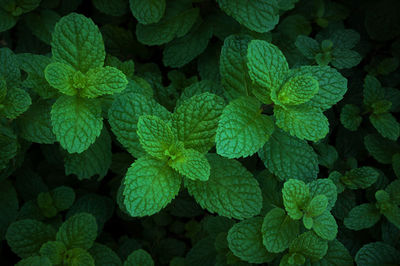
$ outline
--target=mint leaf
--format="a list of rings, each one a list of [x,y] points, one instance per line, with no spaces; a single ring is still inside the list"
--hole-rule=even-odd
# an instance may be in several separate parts
[[[279,92],[278,96],[278,100],[284,105],[296,105],[301,104],[307,102],[318,92],[319,88],[318,81],[311,76],[299,75],[300,76],[295,76],[288,80],[282,87]]]
[[[138,249],[130,254],[127,259],[124,263],[123,265],[126,266],[133,266],[137,265],[150,266],[154,266],[154,264],[153,260],[150,255],[146,251],[142,249]]]
[[[372,204],[368,203],[364,203],[364,204],[359,205],[354,208],[348,213],[348,218],[347,216],[344,220],[344,225],[348,228],[354,230],[360,230],[372,227],[374,225],[380,220],[381,215],[378,209]]]
[[[169,120],[171,114],[170,114],[166,108],[162,106],[153,99],[138,93],[128,93],[116,98],[112,104],[108,115],[111,128],[117,139],[134,157],[138,158],[146,154],[139,142],[139,139],[137,133],[137,125],[140,115],[156,115],[165,121]]]
[[[356,131],[359,127],[362,121],[362,118],[360,114],[360,108],[355,105],[349,104],[347,104],[342,108],[340,116],[340,120],[343,126],[347,129],[352,131]]]
[[[147,156],[140,158],[133,163],[129,169],[123,182],[125,187],[123,192],[125,205],[129,214],[135,217],[140,217],[156,213],[166,206],[179,192],[181,182],[181,178],[178,173],[168,166],[167,162],[161,161],[155,158]]]
[[[208,154],[207,158],[210,164],[211,168],[210,176],[208,181],[193,181],[189,179],[185,179],[185,185],[190,193],[202,207],[213,213],[217,213],[222,216],[230,218],[241,219],[249,218],[259,214],[262,206],[262,198],[260,189],[258,183],[251,173],[238,162],[234,160],[229,160],[214,154]]]
[[[338,232],[338,227],[336,223],[335,219],[329,211],[325,211],[319,216],[314,218],[313,221],[313,229],[316,234],[323,239],[328,240],[333,240],[335,239]]]
[[[309,231],[304,233],[300,235],[291,242],[289,249],[289,254],[300,254],[308,258],[312,261],[318,261],[327,254],[328,247],[328,243],[315,235],[314,233]]]
[[[89,249],[93,244],[97,236],[97,229],[98,229],[95,217],[88,213],[78,213],[73,216],[69,217],[61,226],[58,231],[56,236],[56,240],[63,242],[67,249],[72,249],[76,248],[85,249]]]
[[[282,191],[283,203],[288,214],[291,218],[297,220],[302,218],[303,214],[303,210],[307,205],[310,199],[309,190],[307,186],[303,181],[294,179],[290,179],[285,182]]]
[[[262,109],[260,104],[256,99],[248,97],[241,97],[230,102],[223,111],[219,121],[216,137],[216,145],[217,153],[228,158],[236,158],[249,156],[257,152],[268,140],[274,130],[274,124],[272,119],[268,116],[261,114]]]
[[[275,255],[268,252],[262,242],[261,228],[263,223],[263,217],[255,217],[240,222],[236,224],[229,230],[227,238],[229,248],[233,253],[233,254],[241,259],[250,263],[264,263],[272,261],[274,259]]]
[[[360,249],[358,251],[355,257],[355,262],[356,260],[357,265],[363,266],[372,265],[395,265],[398,261],[398,257],[400,256],[400,252],[393,247],[388,244],[381,242],[373,242],[365,245]]]
[[[245,26],[251,30],[262,33],[267,32],[273,29],[279,20],[279,9],[277,1],[275,0],[267,2],[261,0],[257,0],[249,2],[244,0],[235,0],[231,1],[225,0],[217,0],[218,3],[221,9],[229,15],[236,19],[239,23]]]
[[[388,113],[385,113],[381,114],[371,114],[369,118],[372,124],[378,131],[382,136],[394,141],[397,140],[400,134],[400,125],[392,114]]]
[[[191,149],[187,149],[178,154],[176,158],[170,161],[169,165],[174,169],[187,178],[193,180],[208,181],[210,174],[210,165],[205,155],[195,150]]]
[[[70,153],[80,153],[88,149],[90,145],[94,143],[96,139],[100,134],[103,126],[101,112],[101,108],[98,102],[91,99],[85,99],[77,97],[66,96],[62,96],[53,104],[51,112],[51,119],[54,133],[61,146]]]
[[[218,125],[218,121],[224,107],[224,102],[222,98],[214,94],[208,93],[203,93],[194,96],[184,101],[175,111],[172,116],[172,126],[177,135],[178,140],[183,141],[185,149],[194,149],[202,152],[206,152],[214,146],[214,140]]]
[[[166,1],[164,0],[149,0],[151,1],[143,0],[130,0],[129,3],[131,11],[133,15],[140,23],[144,24],[148,24],[157,23],[163,16],[165,11],[166,5]]]
[[[77,89],[77,85],[80,86],[76,83],[80,81],[76,79],[80,76],[76,74],[76,70],[71,66],[67,64],[63,63],[56,62],[54,63],[50,63],[45,69],[45,78],[49,84],[60,92],[67,95],[72,96],[76,95],[78,93]]]
[[[59,241],[49,241],[47,242],[41,246],[40,251],[40,255],[48,258],[51,262],[51,263],[55,265],[63,263],[64,255],[64,254],[67,250],[63,242]]]
[[[262,227],[263,244],[269,252],[278,253],[283,251],[287,249],[292,241],[294,240],[299,233],[299,222],[290,218],[283,209],[278,208],[274,208],[265,216]]]
[[[276,128],[270,139],[258,153],[265,166],[275,175],[279,177],[280,179],[285,180],[292,178],[297,178],[305,181],[309,181],[315,179],[319,171],[318,166],[318,157],[310,145],[308,145],[306,141],[293,137],[281,130]]]

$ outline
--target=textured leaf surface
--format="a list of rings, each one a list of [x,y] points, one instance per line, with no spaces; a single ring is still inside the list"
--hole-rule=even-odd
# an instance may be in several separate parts
[[[289,108],[285,109],[281,107],[277,106],[274,109],[274,114],[276,118],[276,125],[292,135],[302,139],[313,141],[317,141],[323,138],[328,134],[329,130],[329,124],[328,120],[323,113],[316,109],[303,105],[298,106],[292,106]]]
[[[27,219],[25,220],[20,220],[11,224],[8,228],[6,234],[6,239],[8,244],[13,252],[17,254],[19,257],[24,258],[38,254],[40,247],[45,243],[50,240],[54,239],[56,231],[52,227],[41,222],[35,220]]]
[[[14,265],[19,266],[51,266],[52,264],[48,257],[42,256],[31,256],[20,261],[16,264]]]
[[[62,96],[52,105],[51,116],[53,131],[57,139],[60,143],[62,147],[70,153],[80,153],[88,149],[90,145],[94,143],[96,139],[100,134],[103,126],[101,112],[101,108],[98,102],[93,100],[67,96]]]
[[[328,201],[327,209],[330,210],[333,208],[337,199],[337,190],[335,185],[332,180],[326,178],[322,179],[322,178],[313,181],[307,184],[308,187],[310,191],[310,197],[314,197],[318,195],[324,195],[327,197]]]
[[[400,125],[392,114],[388,113],[383,113],[385,114],[372,114],[369,118],[371,122],[373,125],[382,136],[394,141],[397,140],[400,134]]]
[[[53,59],[58,62],[72,66],[76,70],[86,73],[89,69],[103,66],[105,57],[105,49],[101,34],[98,28],[91,19],[76,13],[72,13],[63,17],[62,17],[56,25],[54,31],[51,44],[52,48]]]
[[[356,263],[360,266],[383,265],[395,265],[398,263],[398,259],[400,255],[400,252],[393,247],[388,244],[381,242],[375,242],[364,245],[357,253],[355,259]]]
[[[157,158],[162,159],[166,158],[166,153],[170,147],[176,141],[171,129],[169,125],[160,118],[156,116],[144,115],[139,117],[137,128],[138,128],[137,132],[139,139],[141,145],[146,152],[152,156]]]
[[[66,251],[65,255],[66,259],[65,260],[65,264],[72,265],[80,265],[95,266],[94,261],[94,260],[91,256],[85,249],[79,248],[73,248]]]
[[[360,108],[355,105],[350,104],[346,104],[342,109],[340,115],[340,120],[342,124],[345,128],[350,130],[352,131],[356,131],[360,125],[362,121],[362,117],[360,115]]]
[[[294,179],[290,179],[284,183],[282,191],[283,202],[286,210],[288,214],[291,218],[296,220],[300,219],[303,215],[303,211],[308,203],[310,196],[309,189],[303,181]]]
[[[127,6],[127,1],[123,0],[118,0],[110,2],[111,1],[103,0],[93,0],[93,5],[103,13],[113,16],[121,16],[127,13],[127,9],[128,5]]]
[[[286,179],[295,178],[307,181],[315,179],[319,171],[318,166],[318,157],[310,145],[308,145],[306,141],[293,137],[279,129],[275,129],[274,133],[270,139],[258,153],[265,166],[274,174],[282,179]]]
[[[333,240],[335,239],[338,232],[338,227],[336,223],[335,219],[332,214],[328,211],[325,211],[323,214],[313,219],[313,229],[316,234],[323,239],[328,240]]]
[[[125,197],[124,202],[129,214],[136,217],[140,217],[156,213],[166,206],[179,192],[181,182],[181,178],[179,174],[169,167],[167,163],[151,157],[146,156],[136,160],[128,170],[127,174],[124,180],[125,188],[123,194]]]
[[[120,93],[127,87],[128,81],[124,73],[116,68],[107,66],[105,67],[93,68],[88,71],[86,75],[85,85],[83,89],[80,93],[81,97],[93,98],[104,95],[111,95],[115,93]]]
[[[287,249],[292,241],[295,239],[299,232],[299,223],[287,216],[284,210],[279,208],[274,208],[265,216],[262,227],[263,244],[269,252],[279,253]]]
[[[302,254],[306,257],[311,259],[312,261],[316,261],[320,259],[327,253],[328,247],[328,243],[324,240],[315,235],[313,232],[309,231],[300,235],[295,239],[293,241],[290,245],[289,252],[292,253],[298,253]]]
[[[252,80],[262,86],[271,91],[277,91],[282,84],[286,77],[289,71],[288,64],[285,57],[278,47],[272,44],[265,41],[259,40],[252,40],[248,46],[247,61],[248,59],[247,65],[249,70],[249,74]]]
[[[262,201],[261,190],[256,180],[248,170],[242,166],[239,162],[220,157],[215,154],[209,154],[207,157],[211,167],[211,171],[209,180],[205,182],[201,181],[193,181],[186,178],[185,184],[189,192],[201,206],[209,211],[229,218],[242,219],[248,218],[256,215],[260,212],[262,205]]]
[[[56,89],[60,92],[67,95],[72,96],[77,94],[77,89],[75,83],[74,77],[76,70],[71,66],[67,64],[58,62],[54,62],[49,64],[45,69],[45,77],[47,81],[52,87]]]
[[[58,241],[62,241],[68,249],[77,248],[87,249],[91,248],[97,236],[97,229],[98,229],[95,217],[88,213],[79,213],[69,218],[62,224],[57,233],[56,238]]]
[[[8,48],[1,48],[0,51],[0,65],[3,66],[0,70],[0,76],[4,77],[9,88],[14,87],[19,87],[20,80],[21,78],[21,74],[18,66],[18,62],[16,57],[12,51]]]
[[[138,265],[149,266],[154,266],[154,263],[152,258],[145,250],[141,249],[140,249],[133,252],[129,255],[127,259],[124,263],[124,266],[134,266]]]
[[[41,246],[40,251],[40,255],[43,256],[48,257],[51,262],[51,263],[55,265],[60,264],[63,262],[64,254],[66,252],[66,248],[63,242],[59,241],[49,241],[47,242]]]
[[[193,28],[188,34],[169,43],[167,45],[163,51],[163,62],[165,66],[176,67],[181,67],[189,63],[199,55],[206,49],[209,42],[212,36],[212,27],[206,23],[201,24],[193,27]]]
[[[279,9],[278,4],[276,0],[268,1],[268,2],[260,0],[251,1],[245,0],[217,0],[218,3],[221,9],[234,18],[241,24],[245,26],[251,30],[262,33],[272,30],[279,21]]]
[[[390,164],[392,161],[392,156],[397,152],[400,147],[399,146],[396,142],[384,138],[378,135],[370,134],[366,136],[365,135],[364,142],[365,146],[369,153],[379,162],[385,164]]]
[[[345,184],[348,188],[353,189],[365,189],[369,187],[376,182],[379,176],[379,172],[373,168],[365,166],[365,167],[356,168],[346,172],[344,176],[340,178],[341,182]]]
[[[342,99],[347,90],[347,79],[340,74],[337,70],[328,66],[305,66],[295,69],[290,72],[290,76],[306,75],[310,75],[318,81],[319,87],[318,93],[314,96],[308,104],[314,107],[323,111],[328,109]]]
[[[140,115],[155,115],[166,121],[170,118],[170,113],[153,99],[138,93],[128,93],[115,99],[109,111],[109,121],[111,128],[117,139],[132,155],[138,158],[145,154],[145,152],[139,143],[139,139],[137,133],[137,125]]]
[[[161,20],[156,23],[151,24],[147,25],[141,24],[137,24],[136,31],[137,39],[142,43],[148,45],[161,45],[167,43],[171,41],[175,38],[184,36],[190,30],[197,19],[199,13],[199,9],[193,8],[184,9],[184,6],[180,7],[179,6],[175,7],[172,6],[166,9],[165,16]]]
[[[197,151],[192,149],[188,149],[183,151],[176,159],[170,162],[170,166],[176,170],[181,174],[189,179],[193,180],[208,181],[210,174],[210,165],[205,155]]]
[[[301,76],[296,76],[291,78],[284,84],[279,92],[278,97],[279,102],[285,105],[296,105],[304,103],[308,101],[318,92],[319,88],[318,81],[311,76],[305,76],[299,75]]]
[[[104,266],[121,266],[122,264],[121,260],[119,257],[112,249],[105,245],[97,243],[93,243],[95,244],[88,250],[90,254],[93,258],[95,262],[95,265]]]
[[[224,107],[224,102],[222,98],[214,94],[208,93],[205,93],[196,95],[185,101],[176,109],[172,116],[172,125],[177,134],[178,140],[182,141],[186,149],[194,149],[202,152],[206,152],[214,146],[214,140],[218,125],[218,121]]]
[[[305,265],[322,266],[350,266],[354,265],[352,257],[347,249],[342,243],[335,239],[335,240],[328,242],[328,250],[326,254],[321,260],[317,261],[307,264]]]
[[[166,1],[164,0],[131,0],[129,1],[130,5],[130,8],[133,15],[140,23],[144,24],[148,24],[157,23],[163,16],[165,11],[166,5]]]
[[[0,115],[4,112],[4,116],[10,119],[14,119],[21,115],[22,114],[28,109],[32,102],[29,93],[23,89],[17,88],[12,88],[7,90],[7,94],[3,103],[4,107],[4,110],[0,110]]]
[[[224,157],[231,158],[247,157],[257,152],[268,140],[274,130],[274,121],[268,116],[261,114],[260,104],[256,99],[248,97],[242,97],[232,101],[227,107],[225,107],[219,121],[216,136],[216,145],[217,153]]]
[[[263,222],[263,217],[255,217],[240,222],[236,224],[229,230],[227,238],[229,248],[234,254],[241,259],[250,263],[265,263],[272,260],[274,257],[274,255],[268,252],[263,244],[262,239],[261,229]]]
[[[380,220],[381,216],[380,212],[379,211],[373,204],[365,203],[360,205],[359,205],[354,208],[348,213],[348,218],[347,216],[344,220],[344,225],[348,228],[354,230],[360,230],[372,227],[374,225]]]

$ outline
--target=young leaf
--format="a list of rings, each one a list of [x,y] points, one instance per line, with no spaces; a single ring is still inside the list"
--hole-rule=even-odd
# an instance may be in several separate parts
[[[278,101],[284,105],[296,105],[304,103],[308,101],[318,92],[319,88],[318,81],[311,76],[301,75],[298,76],[294,76],[283,85],[278,94]]]
[[[338,232],[338,227],[336,223],[335,219],[330,212],[326,210],[327,211],[323,212],[320,216],[314,218],[313,221],[313,229],[316,234],[323,239],[328,240],[333,240],[335,239]]]
[[[293,219],[297,220],[302,218],[303,214],[303,209],[304,211],[310,199],[309,189],[303,181],[294,179],[290,179],[285,182],[282,190],[283,202],[286,210],[289,216]]]
[[[183,151],[177,155],[176,159],[171,160],[169,164],[172,168],[176,170],[185,177],[192,180],[207,181],[210,175],[210,165],[205,155],[195,150],[191,149],[183,150]]]
[[[298,253],[296,254],[301,254],[312,261],[317,261],[321,259],[326,254],[328,249],[328,245],[327,241],[323,240],[315,235],[314,233],[309,231],[304,233],[300,235],[291,242],[289,249],[289,254]]]
[[[60,92],[67,95],[72,96],[76,95],[78,92],[76,84],[78,75],[75,74],[76,70],[71,66],[67,64],[63,63],[56,62],[48,65],[45,69],[45,77],[47,81],[52,87],[56,89]]]

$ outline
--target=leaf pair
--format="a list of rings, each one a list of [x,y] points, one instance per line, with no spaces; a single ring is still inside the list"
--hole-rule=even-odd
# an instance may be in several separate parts
[[[258,40],[254,40],[249,43],[247,52],[248,66],[250,77],[260,87],[255,87],[254,94],[258,99],[266,104],[270,104],[265,99],[264,95],[269,95],[274,103],[274,115],[276,119],[276,125],[291,134],[301,139],[316,141],[325,137],[329,130],[329,126],[327,118],[323,115],[323,111],[328,109],[342,98],[347,89],[347,80],[338,72],[330,67],[306,66],[291,70],[289,69],[287,61],[281,51],[275,46],[265,41]]]
[[[54,104],[51,111],[51,117],[54,133],[61,146],[71,153],[80,153],[86,150],[100,134],[102,128],[101,101],[94,99],[99,96],[118,93],[125,89],[128,82],[124,74],[118,69],[111,67],[104,67],[105,51],[101,33],[92,20],[75,13],[62,17],[56,25],[51,41],[53,60],[45,69],[45,77],[49,84],[63,94]]]

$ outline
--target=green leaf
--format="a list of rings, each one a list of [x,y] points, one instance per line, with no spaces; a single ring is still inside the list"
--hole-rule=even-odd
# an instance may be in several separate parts
[[[297,137],[300,139],[310,140],[315,142],[323,138],[328,134],[329,130],[329,124],[328,120],[324,114],[320,111],[309,106],[304,105],[292,106],[285,108],[287,109],[277,106],[274,107],[274,114],[276,118],[276,125],[292,135]]]
[[[80,93],[80,96],[89,98],[93,98],[104,95],[110,95],[121,92],[127,87],[128,81],[124,73],[116,68],[107,66],[103,67],[93,68],[88,71],[86,75],[85,85],[83,89]]]
[[[397,121],[395,117],[390,113],[386,113],[382,114],[371,114],[369,118],[372,124],[382,136],[395,141],[397,140],[400,134],[400,125]]]
[[[306,265],[321,266],[327,266],[331,265],[338,266],[353,266],[353,259],[346,247],[340,242],[336,239],[328,242],[328,250],[325,256],[320,260]]]
[[[50,116],[51,106],[50,102],[44,101],[39,101],[32,104],[29,109],[18,118],[17,123],[19,135],[26,140],[42,144],[52,144],[57,140],[52,130],[51,115]]]
[[[364,142],[365,146],[369,153],[379,162],[384,164],[388,164],[392,163],[392,156],[400,149],[399,145],[395,142],[384,138],[379,135],[376,135],[370,134],[366,136],[365,135]]]
[[[71,207],[75,200],[75,193],[73,189],[69,187],[63,186],[61,186],[54,189],[50,192],[53,202],[54,206],[59,210],[57,211],[63,211],[68,209]]]
[[[293,137],[281,130],[277,128],[274,132],[269,140],[258,153],[261,159],[269,170],[270,171],[281,179],[286,180],[291,178],[295,178],[307,181],[314,180],[317,176],[319,171],[318,164],[318,157],[310,145],[308,145],[306,141]]]
[[[390,208],[384,209],[381,208],[381,212],[388,220],[388,221],[394,225],[399,229],[400,229],[400,209],[398,206],[394,205],[393,204]]]
[[[139,142],[139,139],[137,133],[137,125],[140,115],[155,115],[167,122],[170,118],[170,114],[167,109],[160,105],[153,99],[138,93],[128,93],[120,96],[115,99],[109,111],[109,121],[111,128],[117,139],[134,157],[138,158],[146,154]]]
[[[355,262],[356,260],[357,265],[361,266],[395,265],[398,263],[398,259],[400,255],[400,252],[393,247],[388,244],[381,242],[373,242],[365,245],[360,249],[358,251],[355,257]]]
[[[274,259],[275,255],[268,252],[263,244],[263,240],[261,232],[261,228],[263,223],[263,217],[255,217],[240,222],[236,224],[229,230],[227,238],[229,248],[233,253],[234,255],[247,262],[252,263],[264,263],[272,261]]]
[[[285,105],[296,105],[301,104],[307,102],[318,92],[319,88],[318,81],[311,76],[299,75],[300,76],[295,76],[288,80],[282,87],[279,92],[278,97],[279,102]]]
[[[138,265],[149,266],[154,266],[154,263],[152,257],[146,251],[142,249],[138,249],[130,254],[127,259],[124,263],[123,265],[126,266],[134,266]]]
[[[319,43],[315,40],[307,36],[303,35],[298,35],[295,42],[295,45],[300,52],[309,60],[313,60],[316,54],[320,52],[320,47]]]
[[[148,115],[143,115],[139,117],[137,128],[137,132],[139,139],[141,145],[146,152],[150,155],[157,158],[162,159],[167,158],[167,153],[170,147],[176,142],[176,138],[172,132],[171,127],[164,121],[160,118],[156,116]]]
[[[238,162],[234,160],[229,160],[214,154],[208,154],[207,157],[211,167],[211,173],[208,181],[193,181],[189,179],[185,179],[185,185],[190,193],[202,207],[213,213],[230,218],[241,219],[249,218],[259,214],[262,206],[262,201],[261,190],[256,180],[251,173]]]
[[[55,232],[52,226],[43,223],[38,221],[29,219],[21,220],[12,223],[8,228],[6,234],[6,240],[12,251],[22,258],[26,258],[30,256],[37,255],[41,246],[48,241],[53,240],[55,236]]]
[[[198,24],[200,25],[195,25],[191,31],[186,35],[180,38],[176,39],[172,41],[167,44],[163,51],[163,62],[165,66],[175,67],[176,68],[181,67],[189,63],[199,55],[206,49],[211,38],[213,33],[212,28],[209,24],[205,23]]]
[[[332,215],[327,209],[323,214],[313,219],[313,229],[316,234],[323,239],[328,240],[333,240],[335,239],[338,232],[338,227],[335,219]]]
[[[346,174],[340,178],[340,181],[345,184],[347,188],[354,189],[365,189],[369,187],[376,182],[379,176],[379,172],[373,168],[371,167],[360,167],[346,172]]]
[[[333,59],[331,62],[332,66],[333,66],[338,69],[344,69],[351,68],[356,66],[361,62],[362,58],[362,57],[358,52],[346,49],[336,48],[332,50],[332,55]]]
[[[57,265],[62,263],[64,258],[64,254],[67,250],[63,242],[59,241],[49,241],[47,242],[41,246],[40,251],[40,255],[49,258],[49,259],[53,265]]]
[[[246,64],[247,60],[247,46],[251,39],[248,35],[232,35],[224,39],[224,43],[221,50],[220,61],[219,67],[221,76],[221,82],[224,87],[224,91],[228,99],[231,100],[241,96],[249,96],[251,93],[254,86],[248,74],[248,69]],[[268,90],[263,88],[264,92]],[[265,96],[269,98],[269,95]]]
[[[322,111],[329,109],[333,105],[340,101],[343,97],[347,90],[347,79],[340,74],[337,70],[328,66],[302,66],[302,67],[291,70],[289,76],[290,77],[301,75],[310,75],[318,81],[319,87],[318,93],[310,100],[307,104]]]
[[[61,146],[70,153],[80,153],[88,149],[90,145],[94,143],[96,139],[100,134],[103,126],[101,112],[100,102],[90,99],[85,99],[77,97],[62,96],[53,104],[51,112],[51,119],[54,133]]]
[[[140,158],[133,163],[129,169],[123,182],[125,188],[123,192],[125,205],[129,214],[135,217],[141,217],[154,214],[158,212],[168,204],[178,193],[180,189],[181,179],[180,175],[168,166],[167,162],[161,161],[151,157],[146,156]]]
[[[91,248],[97,236],[97,229],[98,229],[95,217],[88,213],[78,213],[73,216],[69,217],[61,226],[58,231],[56,236],[56,240],[64,243],[67,249],[79,248],[84,250]]]
[[[72,13],[61,18],[56,25],[54,31],[51,44],[52,48],[53,59],[57,62],[69,65],[77,71],[84,73],[86,73],[89,69],[103,66],[105,57],[105,49],[101,34],[98,28],[91,19],[76,13]]]
[[[54,30],[55,25],[58,21],[60,19],[60,15],[54,11],[46,9],[39,12],[33,12],[29,13],[26,17],[26,25],[32,32],[36,37],[47,44],[50,44],[52,34]]]
[[[111,164],[111,159],[112,155],[111,150],[111,139],[109,134],[107,130],[103,129],[100,135],[92,145],[90,145],[88,149],[81,153],[66,154],[64,158],[65,166],[65,175],[75,174],[79,180],[88,179],[96,175],[101,179],[106,175]]]
[[[209,93],[203,93],[194,96],[184,101],[175,111],[172,116],[172,127],[176,132],[178,139],[183,142],[186,149],[194,149],[203,153],[204,153],[211,149],[214,145],[214,140],[218,125],[218,121],[224,107],[224,100],[219,96]]]
[[[278,4],[276,0],[266,2],[261,0],[250,1],[242,0],[217,0],[220,7],[225,13],[231,16],[237,20],[241,24],[245,26],[251,30],[262,33],[267,32],[273,29],[279,20],[279,8]]]
[[[169,165],[174,169],[187,178],[192,180],[207,181],[210,175],[210,165],[205,155],[195,150],[191,149],[187,149],[182,151],[177,157],[176,159],[170,161]]]
[[[66,251],[65,255],[64,264],[69,265],[80,265],[95,266],[95,264],[94,260],[91,256],[85,249],[79,248],[73,248]]]
[[[374,225],[380,220],[381,215],[378,209],[372,204],[368,203],[364,203],[355,207],[348,213],[348,218],[347,216],[344,220],[344,225],[348,228],[356,231],[372,227]]]
[[[0,9],[0,33],[8,30],[15,26],[18,20],[18,17],[13,16],[6,11],[1,8]]]
[[[102,266],[121,266],[122,264],[121,260],[119,257],[112,249],[105,245],[97,243],[93,243],[95,244],[88,250],[93,259],[94,259],[95,265]]]
[[[28,74],[27,78],[22,82],[23,86],[31,89],[44,99],[53,98],[57,96],[60,93],[48,83],[45,77],[45,70],[47,66],[51,63],[51,58],[42,55],[38,55],[27,53],[22,53],[17,55],[18,65],[19,63],[20,68]]]
[[[16,57],[12,51],[8,48],[0,48],[0,65],[4,67],[0,67],[0,76],[4,77],[8,88],[15,88],[19,87],[21,78],[21,75],[20,70],[18,66],[18,62]]]
[[[356,131],[359,127],[362,121],[362,118],[360,114],[360,109],[357,105],[347,104],[343,106],[343,107],[340,114],[340,120],[343,126],[347,129],[351,131]]]
[[[21,115],[22,114],[28,109],[32,102],[29,93],[22,89],[15,87],[16,88],[11,88],[7,90],[7,94],[2,104],[3,106],[2,110],[1,108],[0,111],[0,116],[2,113],[6,117],[10,119],[14,119]]]
[[[291,218],[296,220],[301,219],[303,215],[303,211],[306,207],[310,199],[309,190],[307,186],[303,181],[294,179],[290,179],[285,182],[282,191],[283,203],[288,214]]]
[[[49,259],[50,258],[48,258],[44,256],[31,256],[20,261],[16,264],[14,265],[19,266],[49,266],[53,265]]]
[[[128,6],[127,1],[123,0],[118,0],[110,2],[111,1],[103,0],[93,0],[92,2],[95,7],[103,13],[113,16],[122,16],[129,11],[127,11]]]
[[[262,227],[263,244],[269,252],[278,253],[283,251],[287,249],[292,241],[294,240],[299,233],[299,222],[290,218],[283,209],[278,208],[274,208],[265,216]]]
[[[367,75],[364,80],[364,88],[363,92],[364,100],[364,104],[368,106],[372,106],[372,104],[381,100],[384,100],[385,96],[385,90],[381,85],[381,84],[378,79],[373,76],[369,75]]]
[[[390,198],[393,203],[397,205],[400,205],[400,180],[398,179],[392,182],[386,187],[385,191],[389,193],[390,194]]]
[[[161,45],[169,42],[178,37],[182,37],[187,34],[197,20],[199,13],[199,8],[184,8],[187,7],[178,1],[175,3],[171,4],[171,6],[167,6],[164,17],[156,23],[146,25],[142,24],[137,24],[136,29],[136,34],[138,41],[144,44],[149,45]]]
[[[267,90],[272,91],[277,91],[283,83],[289,71],[288,64],[285,57],[278,47],[272,44],[262,40],[253,40],[248,44],[247,59],[248,60],[247,64],[249,71],[250,78],[255,82]]]
[[[260,104],[256,99],[249,97],[241,97],[230,102],[228,106],[225,107],[219,120],[216,138],[216,145],[217,153],[224,157],[231,158],[247,157],[255,153],[268,141],[274,130],[274,123],[270,116],[261,114],[262,109]]]
[[[331,210],[334,206],[337,199],[337,190],[335,185],[332,180],[331,180],[327,178],[322,179],[322,178],[313,181],[307,184],[310,191],[310,197],[313,198],[318,195],[324,195],[327,197],[328,201],[327,210]]]
[[[328,203],[328,198],[324,195],[318,195],[314,197],[313,197],[307,206],[306,211],[306,215],[309,217],[315,217],[320,215],[327,209]]]
[[[304,233],[300,235],[291,242],[289,249],[289,254],[295,254],[293,253],[301,254],[312,261],[318,261],[327,254],[328,246],[328,242],[316,236],[313,232],[309,231]]]
[[[165,11],[166,5],[166,1],[164,0],[130,0],[129,2],[131,11],[134,17],[142,24],[148,24],[157,23],[163,16]]]

